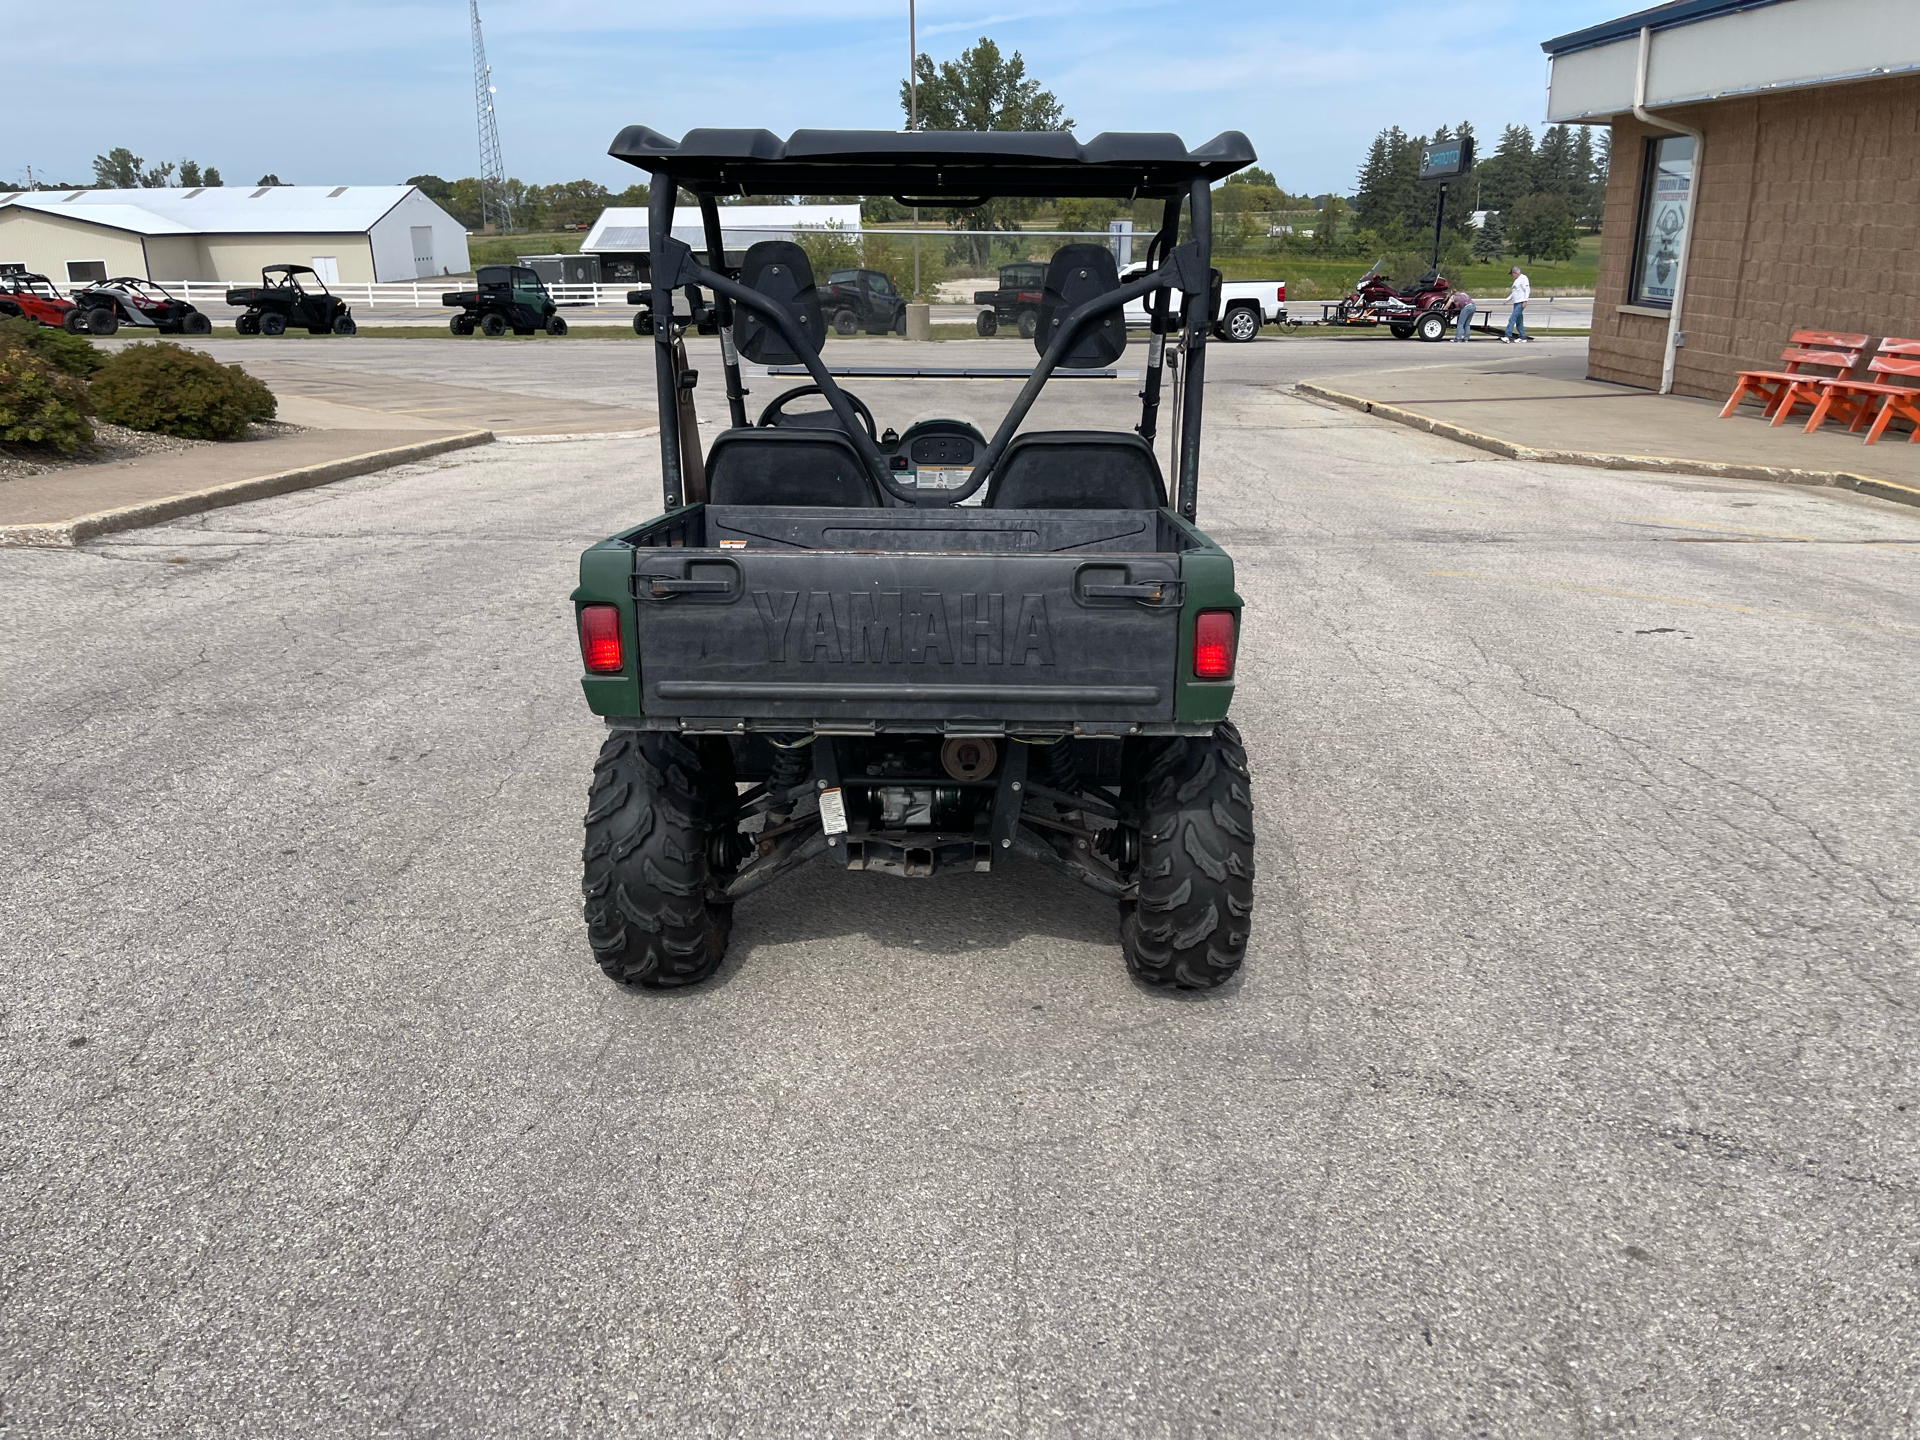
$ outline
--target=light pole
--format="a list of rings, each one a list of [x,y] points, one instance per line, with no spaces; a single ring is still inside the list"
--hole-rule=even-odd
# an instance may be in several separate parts
[[[909,70],[910,132],[917,132],[917,79],[916,75],[917,55],[916,0],[909,0]],[[917,304],[921,298],[920,240],[918,232],[919,218],[919,206],[914,206],[912,212],[914,229],[913,246],[914,267],[913,296]]]

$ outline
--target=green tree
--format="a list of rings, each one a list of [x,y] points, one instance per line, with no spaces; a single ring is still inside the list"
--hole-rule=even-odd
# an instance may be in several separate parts
[[[114,147],[106,155],[94,157],[93,166],[96,185],[101,188],[116,189],[140,188],[144,160],[124,147]]]
[[[1027,76],[1023,56],[1017,51],[1005,57],[992,39],[983,36],[956,59],[936,65],[927,53],[915,57],[914,70],[919,130],[979,131],[1054,131],[1071,129],[1073,124],[1055,95]],[[1032,201],[997,197],[975,207],[948,207],[941,212],[942,219],[955,230],[1017,231],[1018,221],[1033,210]],[[983,267],[991,260],[991,237],[985,234],[955,238],[956,259],[964,257]],[[903,80],[899,91],[903,114],[911,113],[910,88]]]
[[[1532,133],[1525,125],[1504,126],[1501,139],[1493,155],[1475,167],[1480,208],[1508,214],[1520,197],[1538,192],[1539,187],[1535,182],[1535,151]]]
[[[640,182],[630,185],[611,198],[610,202],[613,206],[636,208],[644,208],[649,204],[650,190],[648,183]]]
[[[561,227],[590,225],[611,201],[611,194],[604,186],[586,179],[538,187],[538,197],[544,208],[547,224]]]
[[[1486,215],[1484,224],[1474,232],[1470,247],[1473,258],[1482,263],[1490,263],[1499,259],[1506,251],[1506,235],[1504,218],[1497,212],[1490,212]]]
[[[1224,183],[1228,185],[1257,185],[1278,189],[1277,181],[1271,172],[1257,166],[1249,166],[1228,177]]]
[[[200,168],[196,161],[184,159],[180,162],[179,171],[179,179],[182,187],[200,187],[203,182]]]
[[[1060,230],[1103,231],[1119,212],[1119,202],[1105,197],[1078,197],[1059,200],[1056,206]]]
[[[1523,197],[1514,205],[1511,222],[1507,228],[1508,249],[1530,261],[1542,259],[1552,261],[1572,259],[1577,251],[1576,231],[1566,198],[1559,194],[1537,193]]]
[[[278,187],[289,183],[281,181],[277,175],[270,172],[255,182],[257,187]]]
[[[1404,145],[1406,137],[1397,125],[1381,131],[1372,142],[1356,179],[1354,206],[1356,224],[1367,229],[1381,229],[1398,209],[1394,175],[1394,164],[1397,153]]]
[[[420,174],[408,178],[404,183],[416,187],[430,200],[443,205],[451,197],[452,187],[449,182],[434,174]]]
[[[224,182],[218,169],[209,165],[203,172],[202,185],[209,188],[223,188]]]

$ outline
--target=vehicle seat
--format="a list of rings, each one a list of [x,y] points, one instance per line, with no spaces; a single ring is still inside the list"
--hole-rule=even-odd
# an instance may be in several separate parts
[[[1002,509],[1147,510],[1166,506],[1166,491],[1158,462],[1151,446],[1136,433],[1094,431],[1028,432],[1014,437],[989,482],[984,501],[985,507]]]
[[[709,503],[740,506],[811,506],[879,509],[884,503],[853,442],[836,430],[734,428],[714,438],[706,463]]]

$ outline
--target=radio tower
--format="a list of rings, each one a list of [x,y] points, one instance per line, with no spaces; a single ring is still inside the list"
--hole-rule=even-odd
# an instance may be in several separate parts
[[[481,210],[483,226],[492,222],[502,234],[512,231],[512,222],[505,196],[505,175],[496,121],[490,68],[486,60],[477,0],[470,0],[470,9],[474,78],[480,157]]]

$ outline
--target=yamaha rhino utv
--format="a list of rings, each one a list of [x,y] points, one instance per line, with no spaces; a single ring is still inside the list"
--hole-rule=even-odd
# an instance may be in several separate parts
[[[584,889],[589,940],[602,970],[621,983],[664,988],[703,981],[721,965],[735,901],[812,861],[910,878],[1032,859],[1116,900],[1126,964],[1146,984],[1198,989],[1224,983],[1243,962],[1252,901],[1254,821],[1245,751],[1228,717],[1241,608],[1229,557],[1195,525],[1206,351],[1219,273],[1210,269],[1210,184],[1256,160],[1246,137],[1231,131],[1192,151],[1172,134],[985,133],[693,130],[680,141],[629,126],[609,153],[651,172],[651,314],[672,316],[675,289],[718,331],[730,424],[702,452],[681,323],[653,327],[665,510],[584,552],[575,602],[587,703],[608,725],[585,813]],[[724,272],[720,197],[791,193],[894,194],[905,205],[954,205],[975,196],[1161,198],[1166,208],[1143,275],[1124,286],[1105,246],[1068,244],[1047,265],[1035,339],[1040,359],[991,437],[960,419],[919,419],[896,434],[821,361],[821,291],[799,246],[767,240],[748,249],[736,280]],[[1122,307],[1138,297],[1152,313],[1137,423],[1130,431],[1021,429],[1054,371],[1111,367],[1129,343]],[[740,358],[809,381],[773,398],[750,420]],[[684,189],[700,202],[707,263],[673,233],[673,198]],[[1173,371],[1168,472],[1156,448],[1163,379]]]

